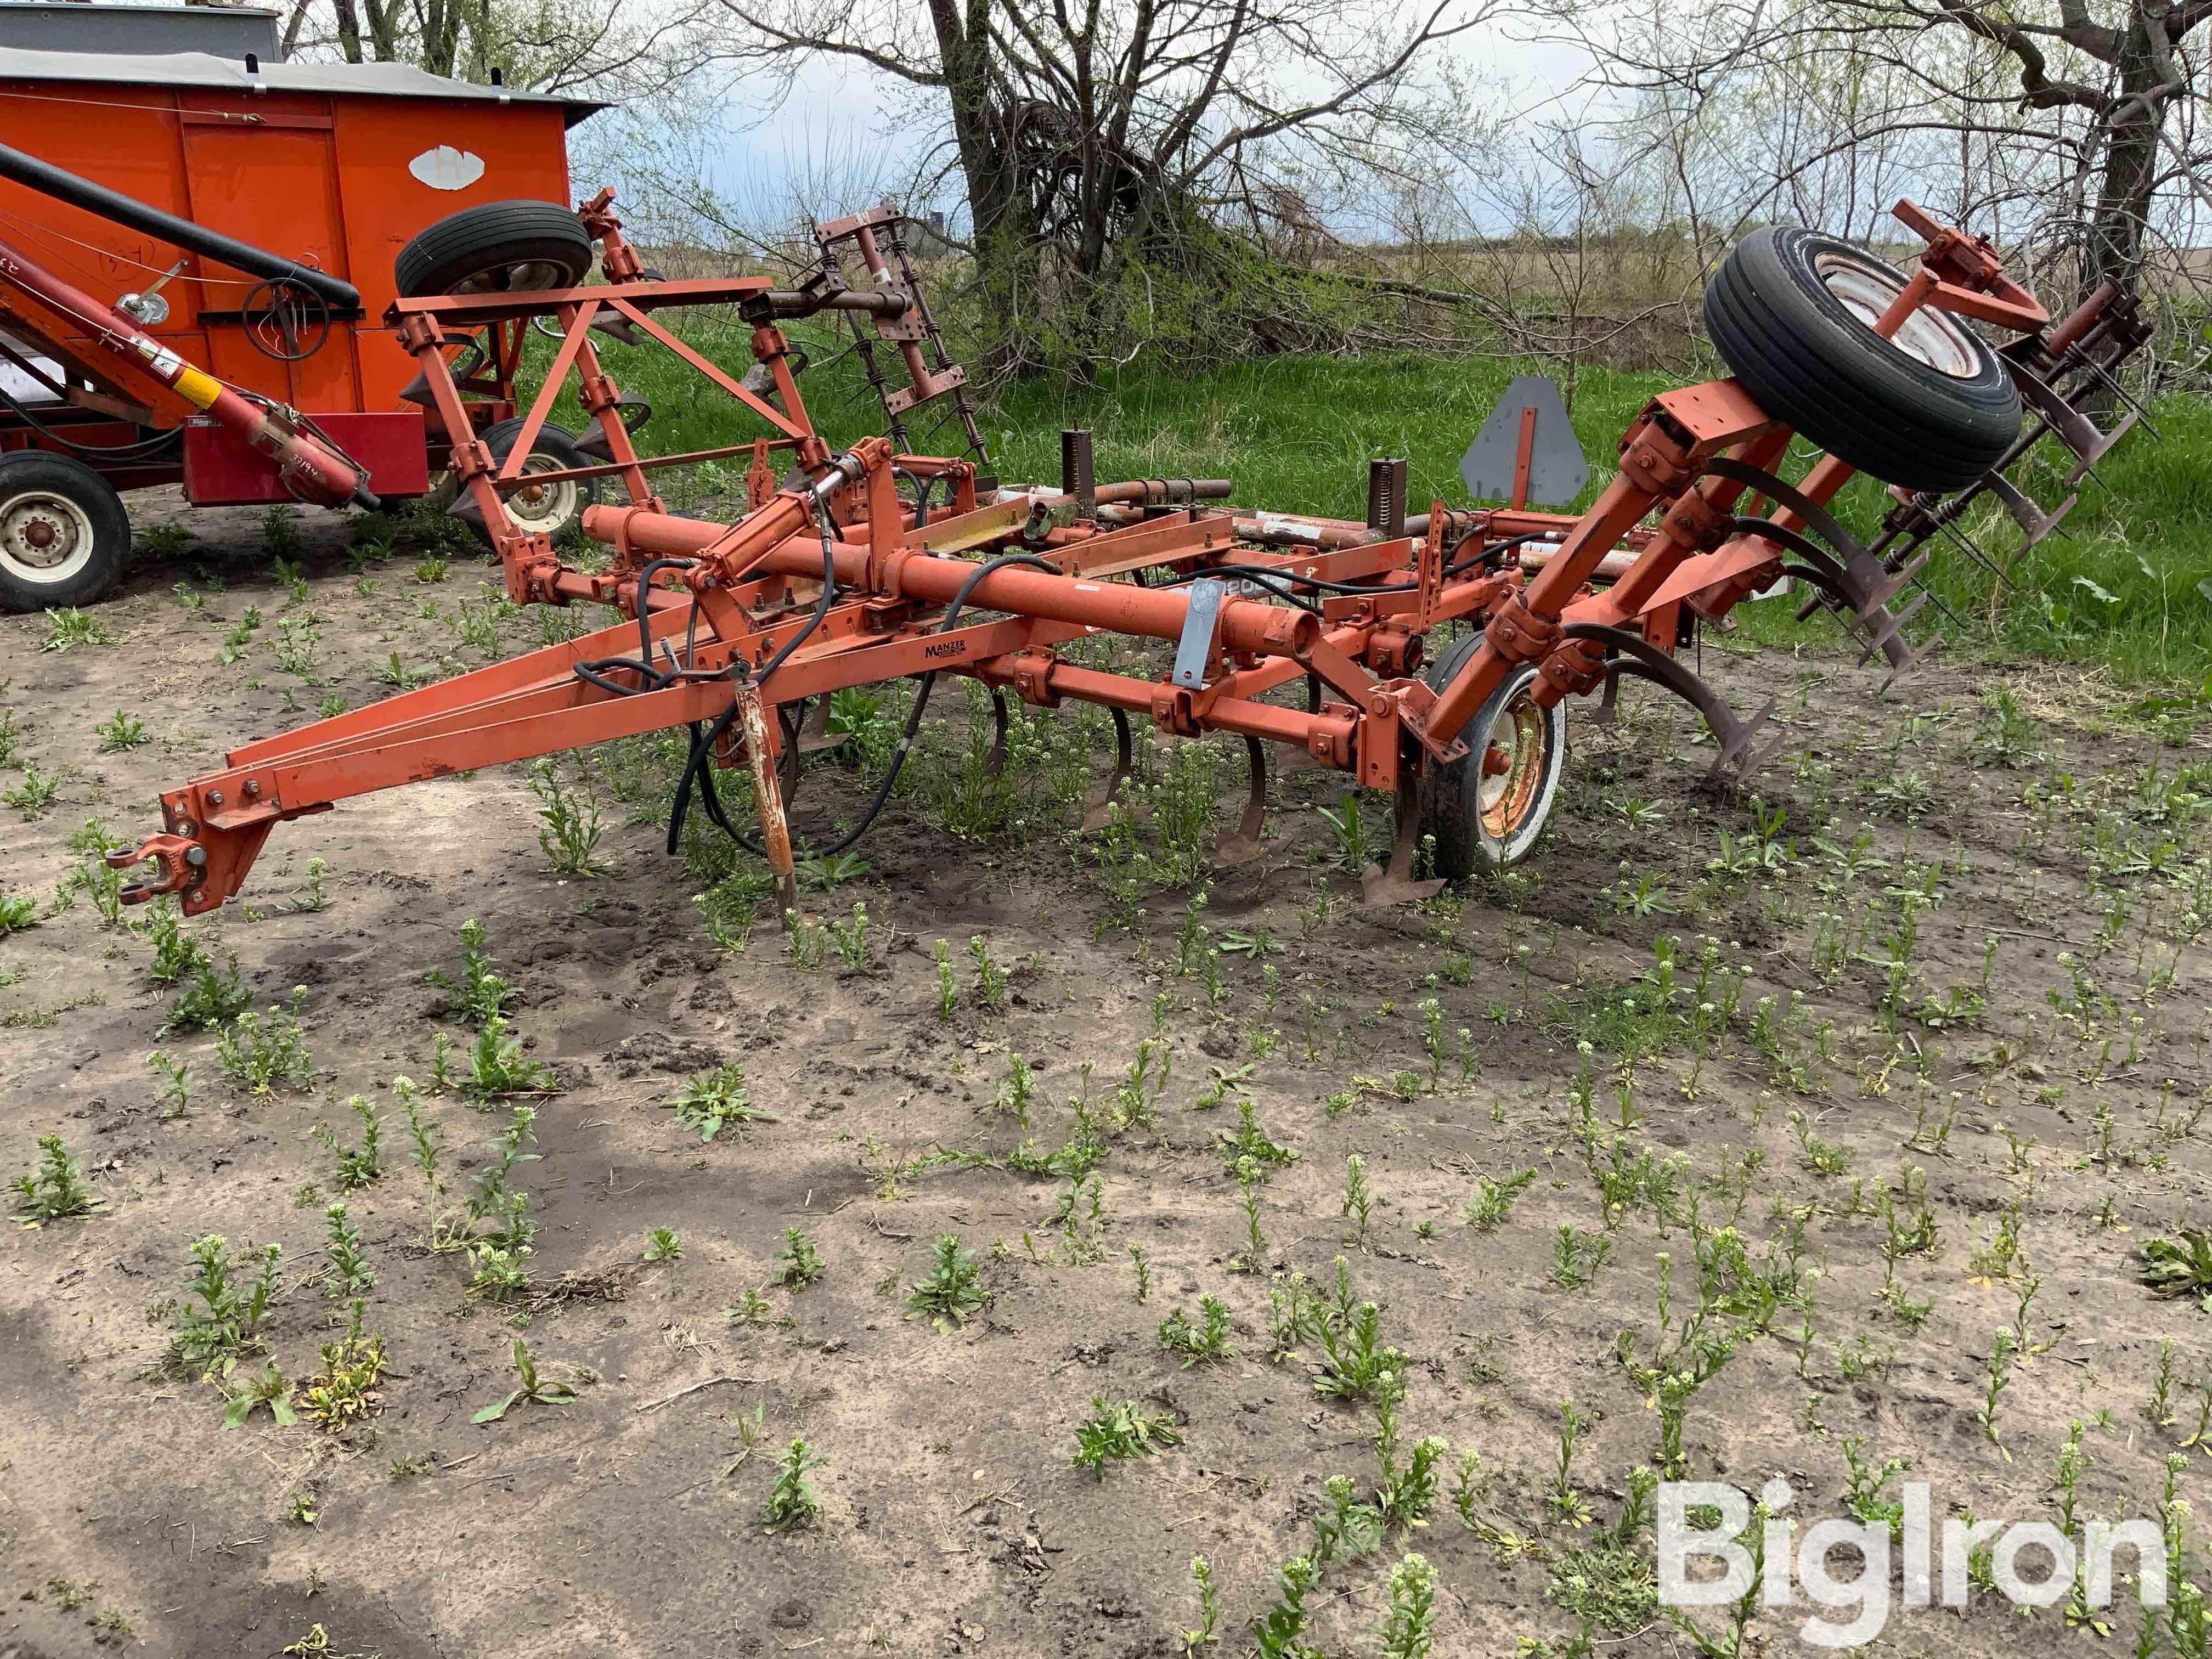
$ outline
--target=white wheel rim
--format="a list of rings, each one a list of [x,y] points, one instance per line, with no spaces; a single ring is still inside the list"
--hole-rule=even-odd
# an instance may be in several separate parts
[[[32,489],[0,500],[0,565],[16,580],[40,586],[60,586],[80,574],[92,560],[96,535],[88,514],[80,505],[58,493]]]
[[[507,498],[507,514],[526,533],[555,534],[578,515],[580,483],[571,479],[548,484],[526,484]],[[565,463],[556,458],[538,453],[526,458],[521,469],[522,475],[565,470]]]
[[[1481,768],[1477,793],[1481,831],[1491,842],[1511,848],[1534,823],[1540,824],[1547,802],[1546,781],[1550,761],[1551,728],[1549,712],[1535,702],[1531,687],[1524,687],[1508,700],[1494,717],[1472,763]]]
[[[1890,338],[1891,343],[1917,361],[1951,378],[1972,379],[1979,373],[1982,361],[1972,339],[1949,314],[1923,305],[1907,317]],[[1814,269],[1826,288],[1857,320],[1872,329],[1902,291],[1904,284],[1895,275],[1843,254],[1826,251],[1814,256]]]
[[[566,269],[549,260],[526,260],[514,264],[501,265],[469,276],[456,285],[454,293],[460,295],[524,292],[570,287]]]

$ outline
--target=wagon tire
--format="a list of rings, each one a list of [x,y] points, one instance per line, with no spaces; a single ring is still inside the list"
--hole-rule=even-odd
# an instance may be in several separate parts
[[[83,605],[100,598],[116,584],[127,564],[131,545],[131,523],[118,494],[101,476],[80,460],[41,451],[25,450],[0,453],[0,608],[22,611]]]
[[[1528,856],[1542,836],[1558,796],[1568,757],[1565,704],[1545,707],[1533,696],[1538,677],[1534,664],[1516,665],[1466,725],[1461,734],[1469,751],[1455,762],[1428,768],[1421,782],[1419,803],[1421,830],[1432,842],[1432,873],[1452,881],[1508,867]],[[1478,630],[1463,637],[1431,665],[1425,676],[1429,687],[1441,693],[1480,646],[1483,636]]]
[[[542,533],[555,543],[579,526],[584,508],[599,500],[599,479],[588,479],[554,484],[508,497],[509,512],[522,529]],[[595,459],[579,450],[575,435],[561,426],[548,422],[541,427],[523,468],[525,474],[592,465]],[[496,466],[503,466],[523,426],[522,418],[514,417],[489,425],[480,435]],[[489,545],[489,532],[478,526],[478,535]]]
[[[1954,315],[1924,307],[1908,317],[1893,340],[1877,334],[1870,325],[1909,281],[1904,274],[1861,247],[1803,228],[1768,226],[1739,241],[1707,286],[1703,309],[1706,327],[1721,357],[1759,407],[1838,459],[1884,483],[1917,491],[1947,492],[1969,485],[2002,460],[2021,430],[2021,404],[2015,386],[1994,351]]]
[[[460,210],[423,229],[403,247],[393,263],[397,293],[404,297],[530,291],[576,286],[590,270],[593,256],[591,239],[575,214],[556,203],[522,199],[482,204]]]

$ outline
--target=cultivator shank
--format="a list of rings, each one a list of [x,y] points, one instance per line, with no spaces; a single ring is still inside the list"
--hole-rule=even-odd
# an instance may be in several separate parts
[[[1132,717],[1172,738],[1229,732],[1245,738],[1254,784],[1224,862],[1264,852],[1266,744],[1280,745],[1396,802],[1396,845],[1368,887],[1380,902],[1434,890],[1414,869],[1425,834],[1445,876],[1518,857],[1540,828],[1564,756],[1559,701],[1642,677],[1689,700],[1721,739],[1715,772],[1741,775],[1772,751],[1756,744],[1767,714],[1741,719],[1674,654],[1696,628],[1786,574],[1802,577],[1899,671],[1917,657],[1890,604],[1917,569],[1858,544],[1824,509],[1853,469],[1831,455],[1793,487],[1773,474],[1793,433],[1733,379],[1678,389],[1653,398],[1621,441],[1619,474],[1580,515],[1509,507],[1407,515],[1403,462],[1376,464],[1364,523],[1229,507],[1227,479],[1097,481],[1087,434],[1065,435],[1060,487],[999,488],[988,476],[957,366],[948,363],[887,210],[822,226],[823,265],[795,290],[757,280],[648,281],[600,198],[585,219],[609,246],[604,287],[398,301],[386,319],[420,366],[422,395],[451,433],[471,431],[452,364],[470,340],[517,317],[554,319],[562,341],[504,466],[472,437],[455,444],[452,467],[489,531],[515,602],[610,605],[628,618],[594,633],[237,750],[225,768],[164,794],[165,831],[115,862],[152,864],[125,898],[173,892],[194,913],[234,894],[272,825],[374,790],[673,726],[692,729],[691,761],[678,793],[769,860],[791,904],[793,852],[783,805],[805,728],[796,705],[872,682],[959,673],[1037,708],[1079,699],[1112,710],[1121,745],[1109,799],[1130,769]],[[607,317],[684,362],[768,428],[748,447],[641,458],[590,332]],[[896,347],[908,384],[878,383],[893,432],[834,451],[809,421],[780,320],[835,311]],[[579,569],[505,513],[532,437],[572,383],[603,461],[531,479],[613,477],[625,500],[586,511],[582,530],[609,550],[602,568]],[[1872,325],[1887,335],[1928,305],[2033,328],[2048,319],[1964,237],[1934,227],[1929,263]],[[650,486],[654,468],[750,452],[750,511],[726,524],[671,514]],[[665,326],[663,313],[706,303],[734,305],[752,326],[755,391]],[[2106,322],[2053,333],[2020,360],[2069,380],[2112,367],[2089,343],[2124,332]],[[1065,650],[1101,633],[1159,641],[1172,664],[1152,677],[1092,667]],[[936,398],[951,406],[969,442],[958,458],[910,453],[903,416]],[[747,767],[759,839],[723,817],[713,774]],[[1480,629],[1449,665],[1431,663],[1430,641],[1453,621]],[[836,249],[850,241],[873,286],[848,285]]]

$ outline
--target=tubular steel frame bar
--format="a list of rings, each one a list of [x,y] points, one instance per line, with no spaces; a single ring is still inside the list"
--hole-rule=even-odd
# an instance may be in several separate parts
[[[792,857],[774,763],[782,742],[773,708],[847,687],[939,671],[969,674],[1042,708],[1072,697],[1146,716],[1161,732],[1188,737],[1217,730],[1289,745],[1407,804],[1425,769],[1465,754],[1458,733],[1516,665],[1535,663],[1547,703],[1609,681],[1607,633],[1671,654],[1687,607],[1711,620],[1778,575],[1803,514],[1778,507],[1771,540],[1735,514],[1748,469],[1771,469],[1792,437],[1729,379],[1684,387],[1653,398],[1622,439],[1620,473],[1582,514],[1446,510],[1382,526],[1203,507],[1227,481],[1089,482],[979,501],[972,460],[900,454],[881,436],[834,454],[806,416],[776,319],[859,307],[854,289],[775,291],[764,281],[645,282],[601,195],[585,213],[606,245],[605,287],[395,301],[386,318],[420,366],[432,409],[455,441],[451,467],[484,520],[514,602],[563,605],[585,598],[624,611],[631,620],[232,751],[226,767],[162,794],[165,831],[110,862],[157,867],[124,891],[130,902],[171,891],[194,914],[235,894],[273,824],[366,793],[698,720],[738,726],[714,757],[750,766],[765,846],[787,890]],[[502,505],[509,478],[475,435],[447,358],[457,335],[544,314],[560,319],[562,339],[507,465],[512,472],[568,381],[603,435],[609,462],[574,474],[620,477],[628,503],[587,508],[584,532],[612,549],[602,571],[565,567],[544,537],[521,532]],[[653,493],[589,331],[611,309],[762,418],[774,435],[754,441],[750,512],[730,526],[674,516]],[[1978,244],[1927,220],[1928,266],[1877,325],[1890,333],[1922,303],[2025,325],[2045,314]],[[767,403],[653,320],[655,311],[701,303],[737,303],[781,407]],[[1057,647],[1103,631],[1176,641],[1206,665],[1195,685],[1102,672],[1063,660]],[[1280,587],[1260,599],[1231,589],[1196,629],[1191,590],[1110,579],[1167,565],[1190,577],[1223,564],[1273,572]],[[1454,617],[1479,622],[1483,642],[1441,693],[1419,678],[1425,632]],[[641,610],[657,682],[611,690],[577,671],[637,650]],[[1791,494],[1815,514],[1851,473],[1828,457]],[[1532,572],[1487,552],[1494,541],[1535,533],[1559,538]],[[945,505],[910,508],[896,487],[897,473],[950,487]],[[1307,711],[1260,700],[1301,677],[1322,689]],[[1053,565],[980,568],[963,555],[1012,550]],[[915,352],[915,402],[951,382]],[[792,450],[797,473],[778,489],[766,465],[771,447]],[[945,629],[951,600],[996,617]],[[826,551],[837,592],[816,623]],[[1373,583],[1377,592],[1335,592],[1315,583]],[[758,671],[799,640],[765,681]]]

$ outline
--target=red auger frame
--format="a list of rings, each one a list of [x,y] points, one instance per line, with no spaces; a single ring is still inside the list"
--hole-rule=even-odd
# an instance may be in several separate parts
[[[1694,628],[1786,574],[1801,578],[1897,671],[1917,657],[1889,604],[1921,562],[1894,568],[1853,540],[1823,508],[1853,469],[1827,455],[1794,489],[1772,473],[1793,435],[1729,379],[1656,397],[1621,439],[1619,475],[1578,517],[1514,508],[1405,516],[1404,462],[1376,462],[1366,524],[1228,508],[1226,480],[1092,481],[1088,433],[1064,434],[1061,489],[981,489],[975,461],[901,453],[879,436],[835,453],[808,421],[778,320],[836,309],[868,319],[904,356],[912,387],[891,392],[891,414],[959,388],[961,372],[944,361],[905,263],[878,252],[897,216],[884,209],[820,228],[823,241],[853,240],[874,289],[848,288],[832,259],[801,289],[775,290],[766,280],[644,281],[602,197],[586,220],[604,244],[605,287],[396,301],[387,313],[449,432],[471,429],[447,362],[477,331],[520,317],[557,317],[563,338],[504,469],[473,439],[456,445],[451,465],[490,530],[514,601],[608,604],[635,619],[239,749],[225,768],[163,794],[166,831],[110,862],[159,866],[125,899],[173,893],[194,914],[234,895],[273,825],[377,789],[703,721],[715,763],[748,767],[764,849],[790,904],[793,858],[777,761],[793,734],[791,706],[847,687],[942,671],[966,674],[1041,708],[1076,697],[1114,710],[1127,768],[1127,714],[1170,735],[1243,734],[1255,764],[1253,806],[1223,849],[1231,860],[1255,849],[1267,743],[1285,744],[1396,799],[1396,844],[1389,868],[1370,871],[1369,898],[1382,902],[1435,890],[1412,878],[1425,815],[1444,782],[1474,765],[1486,836],[1492,793],[1517,811],[1516,731],[1540,730],[1560,699],[1642,676],[1692,701],[1720,740],[1715,772],[1748,770],[1764,713],[1744,721],[1672,654]],[[588,331],[611,313],[688,363],[770,428],[750,445],[646,459],[636,455]],[[1874,327],[1887,337],[1923,305],[2022,331],[2029,358],[2050,372],[2097,330],[2105,295],[2056,327],[1988,247],[1901,204],[1898,214],[1928,241],[1920,267]],[[618,477],[629,503],[589,508],[583,529],[612,552],[597,572],[565,565],[550,543],[517,530],[501,507],[534,434],[573,375],[607,461],[532,479]],[[652,469],[749,452],[750,511],[731,526],[670,514],[651,489]],[[760,397],[660,325],[655,313],[708,302],[736,304],[775,392]],[[1158,679],[1100,671],[1064,659],[1059,647],[1103,631],[1173,642],[1176,665]],[[1419,675],[1430,631],[1456,618],[1482,629],[1449,679],[1434,687]],[[1534,725],[1486,723],[1474,758],[1462,733],[1511,676],[1523,679]],[[1303,679],[1304,708],[1267,698]]]

